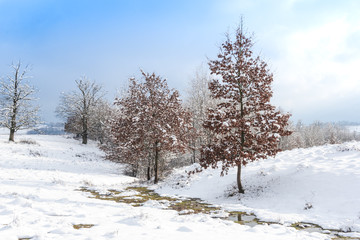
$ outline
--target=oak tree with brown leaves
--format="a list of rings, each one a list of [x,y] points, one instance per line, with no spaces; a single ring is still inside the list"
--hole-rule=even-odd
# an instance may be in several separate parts
[[[237,185],[239,193],[244,193],[244,189],[241,183],[241,167],[250,162],[276,155],[280,150],[278,145],[280,137],[291,134],[284,128],[288,125],[289,114],[283,114],[270,104],[270,99],[272,95],[271,85],[273,78],[266,63],[258,57],[254,56],[252,49],[253,44],[251,38],[247,37],[243,32],[242,26],[239,26],[235,33],[235,39],[231,39],[230,35],[227,35],[226,41],[221,45],[219,53],[216,60],[211,60],[209,63],[211,74],[217,76],[218,80],[212,80],[209,85],[212,96],[221,102],[215,107],[208,110],[208,117],[204,123],[204,127],[214,133],[214,136],[211,143],[203,147],[202,151],[200,164],[202,168],[217,168],[220,161],[222,165],[221,175],[228,172],[229,168],[233,167],[237,167]]]
[[[154,179],[154,184],[158,182],[160,173],[159,170],[160,161],[164,160],[164,156],[169,153],[184,152],[188,146],[192,136],[191,114],[182,107],[178,91],[168,89],[167,81],[159,76],[141,71],[145,82],[139,82],[134,78],[130,79],[129,89],[125,97],[121,98],[115,100],[115,105],[119,106],[118,113],[111,122],[111,126],[112,146],[106,150],[108,158],[120,162],[131,164],[136,170],[140,167],[146,167],[147,171],[148,181],[153,173]]]

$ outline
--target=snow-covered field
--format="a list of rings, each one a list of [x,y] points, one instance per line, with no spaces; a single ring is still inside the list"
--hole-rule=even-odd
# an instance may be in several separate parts
[[[326,228],[335,228],[354,231],[348,235],[360,238],[360,212],[360,143],[354,143],[283,152],[276,158],[250,164],[243,171],[244,185],[247,191],[246,195],[228,197],[233,191],[232,187],[235,180],[235,171],[231,171],[227,176],[220,178],[218,170],[210,170],[188,177],[185,171],[192,167],[177,170],[167,180],[154,187],[160,194],[199,197],[211,203],[219,205],[224,209],[250,212],[254,213],[262,220],[281,223],[251,227],[212,217],[206,214],[180,215],[175,210],[163,210],[163,205],[152,199],[140,207],[134,207],[128,204],[89,198],[89,193],[78,191],[82,186],[104,192],[109,189],[123,190],[130,184],[137,182],[137,179],[122,175],[122,165],[103,160],[103,153],[97,149],[93,142],[86,146],[64,136],[17,135],[17,143],[9,143],[6,135],[0,135],[0,239],[14,239],[29,238],[33,240],[42,239],[204,239],[329,239],[329,235],[296,230],[287,226],[295,222],[309,222],[316,223]],[[94,224],[91,228],[74,229],[75,224]]]
[[[177,194],[185,196],[196,196],[213,203],[220,204],[225,208],[231,210],[240,210],[253,213],[262,220],[281,223],[287,225],[298,222],[307,222],[317,224],[327,229],[340,229],[344,231],[353,231],[360,232],[360,142],[350,142],[344,144],[323,146],[282,152],[275,158],[252,163],[243,169],[243,177],[246,194],[231,197],[225,196],[234,192],[236,171],[232,169],[226,177],[218,178],[220,170],[208,170],[188,178],[184,172],[194,167],[189,167],[177,170],[172,179],[172,184],[164,183],[158,192],[170,194]],[[351,236],[360,237],[359,232]]]

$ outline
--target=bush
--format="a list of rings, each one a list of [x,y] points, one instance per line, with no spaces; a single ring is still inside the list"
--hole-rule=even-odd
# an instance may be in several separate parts
[[[39,144],[34,140],[32,139],[21,139],[20,138],[19,143],[22,144],[37,145]]]

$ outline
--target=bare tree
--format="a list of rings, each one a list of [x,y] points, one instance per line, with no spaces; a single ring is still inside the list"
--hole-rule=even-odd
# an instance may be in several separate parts
[[[82,143],[87,145],[89,134],[89,132],[93,131],[96,124],[99,119],[96,120],[97,112],[99,105],[104,103],[103,99],[104,93],[101,86],[97,85],[95,82],[91,82],[85,75],[78,80],[75,81],[78,91],[74,91],[69,93],[62,93],[60,99],[60,103],[57,108],[56,111],[59,117],[65,118],[68,124],[66,126],[69,132],[76,132],[80,134],[82,138]]]
[[[10,131],[9,137],[9,141],[14,141],[15,132],[21,129],[32,127],[39,123],[40,119],[38,115],[39,106],[34,105],[35,98],[34,95],[36,91],[35,88],[28,83],[27,79],[32,78],[27,75],[29,71],[29,67],[22,68],[20,60],[17,64],[12,64],[11,67],[13,71],[12,75],[7,76],[6,80],[1,80],[0,85],[0,125],[9,129]]]
[[[211,60],[209,63],[211,73],[221,78],[218,80],[212,80],[209,86],[212,96],[220,101],[215,108],[210,108],[208,112],[208,118],[204,123],[204,127],[213,132],[215,136],[210,143],[203,147],[200,164],[202,168],[212,167],[217,168],[220,161],[222,165],[222,175],[227,172],[230,167],[237,167],[237,184],[239,193],[245,193],[241,183],[241,166],[245,165],[249,162],[265,158],[269,156],[273,156],[281,150],[278,147],[281,136],[289,135],[291,133],[285,129],[289,118],[289,114],[283,114],[270,104],[270,99],[272,95],[271,84],[273,80],[273,76],[269,71],[267,64],[258,57],[253,56],[251,39],[246,36],[243,32],[242,26],[237,28],[234,41],[227,35],[226,41],[222,44],[217,60]]]
[[[201,65],[201,66],[197,68],[193,77],[190,83],[190,87],[187,91],[187,95],[185,106],[189,109],[192,114],[192,122],[193,126],[197,133],[194,138],[191,142],[192,148],[192,163],[198,161],[200,153],[200,149],[202,145],[208,142],[211,137],[211,132],[203,127],[203,123],[207,117],[207,109],[216,106],[216,101],[211,97],[211,93],[208,87],[211,80],[210,72]]]
[[[136,172],[139,167],[146,167],[149,181],[152,171],[154,175],[154,183],[158,183],[160,172],[160,167],[164,162],[164,157],[169,153],[184,152],[188,146],[192,133],[191,114],[182,107],[178,92],[168,88],[166,80],[154,74],[141,72],[145,81],[142,83],[137,82],[136,79],[130,79],[130,84],[128,92],[123,98],[115,100],[115,104],[119,107],[118,115],[116,115],[111,124],[111,131],[113,142],[112,148],[105,148],[108,158],[115,161],[131,164]]]
[[[112,117],[115,112],[114,107],[113,105],[108,102],[104,100],[102,100],[97,103],[95,108],[93,109],[89,123],[89,139],[95,140],[100,142],[101,144],[108,140],[108,132],[107,130],[109,121]]]
[[[113,107],[106,101],[102,99],[91,109],[88,120],[88,139],[98,141],[102,144],[105,140],[107,138],[106,134],[106,129],[108,120],[110,119],[113,112]],[[65,124],[64,128],[65,132],[72,133],[80,136],[83,131],[82,128],[83,125],[81,117],[72,116],[67,118]]]

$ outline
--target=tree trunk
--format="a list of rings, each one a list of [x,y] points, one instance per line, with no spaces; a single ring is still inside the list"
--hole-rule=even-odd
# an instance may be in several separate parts
[[[237,184],[239,193],[244,193],[244,190],[241,183],[241,162],[238,166],[237,171]]]
[[[147,180],[149,181],[151,178],[150,170],[151,170],[150,166],[148,166],[147,169]]]
[[[14,139],[15,129],[11,128],[10,129],[9,141],[15,142],[14,141]]]
[[[17,102],[15,98],[17,97],[17,92],[16,92],[13,101],[13,108],[10,123],[10,130],[9,141],[10,141],[14,142],[14,138],[16,126],[16,119],[18,108],[17,110],[17,106],[16,108]],[[17,91],[17,84],[15,84],[15,87],[16,91]]]
[[[132,165],[132,175],[133,177],[137,177],[138,167],[138,166],[139,165],[136,164]]]
[[[240,159],[240,163],[238,164],[237,175],[237,184],[239,193],[244,193],[244,190],[241,183],[241,171],[242,159]],[[244,119],[244,108],[243,95],[242,86],[239,81],[238,84],[240,99],[239,98],[240,105],[240,109],[241,119]],[[245,133],[242,129],[241,134],[241,143],[242,149],[243,149],[245,142]],[[238,76],[240,77],[240,72],[238,72]],[[241,30],[242,32],[242,28],[241,26]]]
[[[150,181],[151,179],[151,174],[152,174],[151,172],[152,168],[151,170],[152,164],[152,156],[151,151],[152,150],[148,149],[149,153],[148,160],[147,175],[147,180]]]
[[[87,144],[88,133],[87,124],[87,119],[84,118],[82,122],[83,122],[83,127],[82,140],[82,144]]]
[[[196,136],[194,140],[193,138],[193,144],[192,142],[193,148],[193,154],[191,162],[193,165],[196,161]],[[193,118],[192,125],[195,130],[195,122]]]
[[[82,135],[82,144],[87,144],[87,133],[84,132]]]
[[[154,145],[156,146],[154,146],[155,150],[155,159],[154,172],[155,176],[154,180],[154,184],[157,184],[158,182],[158,162],[159,158],[158,149],[158,145],[157,141]]]

